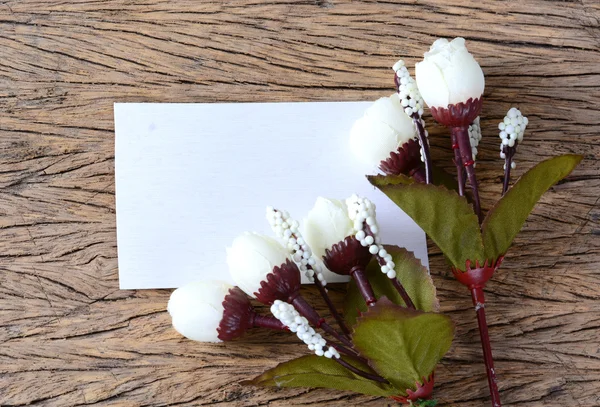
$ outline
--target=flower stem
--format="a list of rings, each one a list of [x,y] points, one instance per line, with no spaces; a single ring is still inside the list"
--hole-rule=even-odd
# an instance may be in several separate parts
[[[403,300],[407,307],[412,309],[416,309],[414,304],[408,293],[404,287],[396,277],[390,279],[393,285]],[[386,264],[385,259],[377,255],[377,259],[380,265],[382,266]]]
[[[427,184],[432,184],[432,169],[431,158],[429,149],[429,145],[426,133],[422,123],[421,118],[418,113],[413,113],[412,116],[413,121],[417,130],[417,133],[420,145],[422,149],[425,167],[425,180]]]
[[[296,295],[295,297],[291,298],[289,302],[293,305],[295,309],[313,325],[317,328],[320,328],[324,331],[332,336],[343,344],[351,348],[353,347],[353,343],[347,338],[339,333],[324,320],[304,298],[300,295]]]
[[[259,327],[277,330],[289,330],[281,321],[276,318],[268,316],[261,315],[254,313],[252,320],[253,327]]]
[[[477,215],[480,223],[481,223],[483,219],[481,209],[477,182],[475,172],[471,146],[468,133],[468,126],[462,127],[453,127],[452,132],[456,135],[456,139],[459,147],[461,163],[465,168],[472,190],[475,209]]]
[[[452,143],[452,148],[454,152],[454,160],[457,171],[458,192],[460,196],[465,196],[465,175],[463,169],[462,161],[460,155],[459,147],[458,143],[456,139],[456,136],[453,131],[451,135]]]
[[[502,149],[505,155],[505,161],[504,176],[502,196],[508,191],[510,181],[512,160],[516,151],[516,144],[513,148],[506,146]]]
[[[360,266],[356,266],[351,270],[350,274],[355,281],[358,289],[365,301],[368,306],[373,306],[377,300],[374,294],[373,290],[367,277],[364,270]]]
[[[488,327],[485,314],[485,301],[483,289],[479,286],[475,286],[471,288],[471,293],[473,302],[477,315],[479,331],[483,350],[484,362],[485,363],[492,404],[493,407],[501,407],[501,403],[494,366]]]
[[[362,371],[344,360],[340,358],[334,359],[341,365],[352,372],[360,376],[370,380],[376,381],[382,383],[390,383],[386,379],[378,375]]]
[[[319,279],[315,275],[314,281],[321,295],[328,306],[331,313],[340,327],[343,332],[345,336],[349,338],[350,332],[349,328],[346,325],[343,319],[335,307],[328,294],[327,291]]]
[[[416,309],[416,308],[412,300],[403,286],[397,279],[398,278],[393,278],[389,280],[391,280],[393,285],[396,289],[405,303],[408,308],[412,309]]]

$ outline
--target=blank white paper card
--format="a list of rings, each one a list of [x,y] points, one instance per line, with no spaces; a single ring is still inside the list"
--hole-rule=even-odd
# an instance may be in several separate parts
[[[313,102],[305,103],[152,104],[118,103],[114,105],[116,138],[115,147],[117,229],[119,276],[121,289],[172,288],[203,279],[219,279],[231,282],[226,263],[226,248],[236,236],[248,230],[272,235],[265,217],[265,208],[269,205],[289,211],[292,217],[301,222],[319,196],[344,199],[354,193],[368,197],[377,205],[377,216],[383,242],[407,247],[427,265],[426,239],[423,231],[384,195],[369,184],[364,174],[375,174],[377,170],[360,164],[349,151],[348,136],[352,125],[372,102]]]

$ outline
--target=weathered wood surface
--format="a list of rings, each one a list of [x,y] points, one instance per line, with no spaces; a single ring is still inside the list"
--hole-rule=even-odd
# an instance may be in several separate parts
[[[122,291],[118,289],[114,193],[113,102],[139,101],[166,102],[351,100],[373,99],[392,92],[391,65],[401,56],[411,65],[437,36],[465,36],[487,75],[483,142],[478,169],[486,207],[499,196],[500,167],[496,124],[512,104],[519,105],[531,120],[526,141],[519,150],[517,174],[542,159],[563,152],[583,153],[586,159],[572,175],[543,198],[487,290],[489,324],[503,399],[508,406],[600,406],[600,84],[600,5],[595,1],[458,2],[425,0],[416,2],[353,2],[340,0],[207,2],[195,1],[61,1],[7,0],[0,3],[0,405],[60,406],[89,404],[129,406],[148,405],[389,405],[387,400],[327,390],[278,390],[243,387],[238,382],[305,351],[291,335],[255,332],[242,342],[223,345],[202,345],[181,339],[171,328],[165,308],[170,291]],[[443,406],[487,406],[489,402],[474,314],[467,293],[450,276],[438,251],[431,245],[431,262],[443,309],[453,317],[459,329],[453,348],[438,370],[436,394]],[[437,157],[449,158],[448,137],[439,129],[432,131],[432,146]]]

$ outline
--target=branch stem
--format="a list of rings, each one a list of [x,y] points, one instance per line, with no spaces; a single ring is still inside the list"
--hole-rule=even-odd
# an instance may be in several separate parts
[[[456,139],[456,136],[453,131],[451,135],[452,143],[452,147],[454,154],[454,160],[457,171],[458,192],[460,196],[465,196],[465,176],[461,158],[458,143]]]
[[[492,406],[495,407],[501,407],[501,403],[494,366],[488,327],[485,312],[485,301],[483,289],[479,286],[471,287],[471,293],[477,316],[478,324],[487,376],[491,396]]]
[[[480,225],[483,219],[481,210],[478,186],[475,173],[474,162],[472,156],[472,151],[468,133],[468,126],[456,127],[452,128],[452,132],[455,133],[457,142],[459,147],[461,163],[460,164],[464,166],[467,174],[472,191],[475,209]]]
[[[276,330],[286,330],[288,329],[281,321],[274,317],[261,315],[254,313],[252,319],[252,323],[253,327],[258,327],[271,329]]]
[[[418,113],[413,113],[411,116],[415,125],[420,145],[422,149],[425,167],[425,181],[428,185],[432,183],[432,169],[431,158],[427,136],[420,117]]]
[[[341,329],[346,337],[349,338],[350,336],[350,330],[346,325],[343,319],[335,307],[326,290],[319,279],[315,275],[314,281],[322,297],[326,303],[329,308],[332,315],[335,319]]]
[[[353,348],[353,343],[343,335],[339,333],[325,321],[301,295],[297,295],[290,299],[290,301],[296,310],[310,322],[314,326],[321,329],[346,346]]]
[[[516,142],[514,147],[510,147],[506,146],[502,149],[505,155],[505,160],[504,177],[503,184],[502,197],[508,190],[510,181],[512,160],[516,151]]]
[[[416,308],[412,300],[403,285],[399,282],[397,278],[396,277],[391,279],[390,279],[393,285],[405,303],[408,308],[412,309],[416,309]]]
[[[374,306],[377,300],[374,293],[371,285],[366,276],[366,273],[362,267],[357,266],[352,269],[350,273],[351,277],[355,280],[357,287],[359,291],[365,300],[367,306]]]
[[[386,379],[378,375],[362,371],[344,360],[340,358],[335,358],[336,362],[343,366],[347,369],[356,374],[367,379],[375,381],[382,383],[390,383]]]

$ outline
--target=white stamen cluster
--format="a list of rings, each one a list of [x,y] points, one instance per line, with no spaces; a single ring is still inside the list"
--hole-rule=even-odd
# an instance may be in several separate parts
[[[472,157],[475,162],[478,152],[477,148],[482,138],[481,128],[480,123],[480,119],[478,116],[474,121],[468,128],[468,132],[471,146],[472,150]]]
[[[376,205],[369,200],[353,194],[350,198],[346,199],[346,204],[348,208],[348,213],[349,217],[354,223],[355,236],[362,246],[369,247],[369,252],[374,255],[378,256],[385,264],[381,267],[381,271],[386,274],[388,278],[396,278],[395,265],[392,260],[392,256],[388,254],[381,244],[381,239],[379,236],[379,228],[376,218]]]
[[[500,157],[504,160],[506,157],[506,147],[513,148],[517,144],[523,140],[524,132],[528,123],[527,117],[524,117],[518,108],[512,107],[507,113],[503,120],[498,127],[500,131],[499,136],[502,141],[500,145]],[[516,164],[513,160],[511,163],[511,168],[516,168]]]
[[[420,120],[422,126],[425,129],[425,122],[420,118],[423,114],[424,101],[419,91],[415,80],[410,75],[403,60],[399,60],[394,65],[392,69],[395,71],[398,81],[398,95],[400,99],[401,106],[404,107],[405,112],[410,118],[415,112],[420,117],[415,120]],[[421,161],[424,162],[425,160],[422,147],[421,150]],[[426,129],[425,134],[428,144],[428,133]]]
[[[325,287],[327,283],[322,272],[322,268],[316,261],[310,248],[302,237],[299,228],[299,223],[291,218],[287,211],[280,211],[270,206],[266,210],[266,217],[274,232],[278,238],[280,238],[285,247],[290,251],[293,260],[298,266],[301,272],[304,272],[310,282],[314,282],[314,275],[321,283]]]
[[[416,112],[419,116],[423,116],[423,108],[424,104],[423,99],[419,91],[415,80],[410,75],[403,60],[399,60],[394,65],[392,69],[394,70],[398,79],[399,88],[398,89],[398,94],[402,105],[405,109],[405,112],[408,116],[412,116]]]
[[[271,308],[272,314],[294,333],[306,344],[311,351],[314,351],[317,356],[324,356],[328,358],[340,358],[340,355],[336,349],[330,346],[326,347],[326,340],[310,326],[306,318],[302,317],[294,307],[290,304],[276,299]]]

